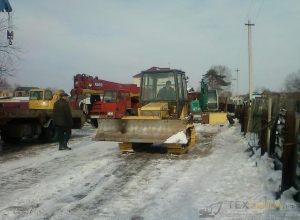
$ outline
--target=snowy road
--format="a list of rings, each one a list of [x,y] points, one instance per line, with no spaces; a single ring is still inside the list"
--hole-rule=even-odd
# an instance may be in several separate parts
[[[282,205],[288,202],[296,205],[290,210],[251,209],[235,205],[247,201],[275,201],[274,192],[278,190],[280,183],[281,171],[273,171],[271,158],[254,156],[249,159],[249,152],[244,152],[248,147],[249,140],[240,134],[237,122],[233,127],[226,124],[222,126],[196,125],[197,137],[196,146],[186,154],[181,156],[153,153],[119,154],[117,142],[110,142],[90,141],[97,131],[86,125],[82,130],[74,130],[69,146],[74,149],[70,151],[58,151],[56,144],[40,145],[31,140],[21,144],[24,150],[15,150],[0,157],[0,219],[136,219],[201,219],[210,217],[216,219],[231,219],[240,215],[241,211],[249,213],[245,217],[259,217],[266,213],[273,213],[277,219],[296,219],[282,216],[290,212],[300,217],[299,204],[291,200],[288,195],[280,201]],[[213,212],[198,211],[204,207],[220,202],[220,209],[213,207]],[[235,215],[232,211],[240,213]]]

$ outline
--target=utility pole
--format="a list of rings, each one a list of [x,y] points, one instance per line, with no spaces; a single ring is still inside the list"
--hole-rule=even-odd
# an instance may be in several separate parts
[[[239,84],[239,79],[238,72],[241,71],[237,68],[236,70],[237,74],[237,82],[236,95],[237,102],[238,102],[238,98],[239,96],[238,91],[239,93],[239,86],[238,88]]]
[[[251,26],[254,26],[254,24],[251,24],[250,19],[247,24],[244,24],[248,26],[248,54],[249,70],[249,99],[251,102],[252,98],[252,93],[253,95],[252,88],[252,53],[251,36]]]

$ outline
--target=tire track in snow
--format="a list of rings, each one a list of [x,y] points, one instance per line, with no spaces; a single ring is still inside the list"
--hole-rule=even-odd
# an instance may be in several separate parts
[[[103,183],[99,182],[89,193],[82,201],[77,203],[73,208],[69,210],[72,214],[81,213],[85,210],[89,209],[89,216],[85,219],[93,218],[98,216],[102,213],[104,216],[113,214],[109,212],[108,213],[105,207],[109,207],[113,203],[116,201],[118,196],[123,193],[123,191],[127,189],[127,185],[131,182],[134,177],[139,175],[150,163],[149,159],[144,160],[139,158],[128,161],[127,158],[125,160],[119,161],[120,163],[112,166],[109,174],[106,174],[107,177],[111,179],[108,184]],[[103,188],[103,184],[105,185]]]

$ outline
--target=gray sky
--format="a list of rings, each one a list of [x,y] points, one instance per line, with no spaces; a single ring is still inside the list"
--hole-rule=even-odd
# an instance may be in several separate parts
[[[153,66],[162,67],[169,67],[185,71],[190,80],[188,85],[195,88],[199,87],[199,82],[211,66],[220,65],[228,67],[231,71],[232,76],[236,78],[236,69],[239,68],[239,94],[245,94],[249,92],[248,49],[248,28],[245,24],[249,20],[256,25],[252,29],[253,89],[263,86],[271,90],[279,91],[287,74],[300,70],[300,30],[299,26],[300,16],[300,0],[174,0],[62,0],[39,0],[9,0],[14,11],[13,22],[16,27],[13,43],[21,44],[24,52],[16,76],[7,80],[11,83],[17,83],[23,86],[52,87],[62,89],[69,93],[73,85],[73,76],[79,73],[83,73],[101,78],[105,80],[123,83],[132,83],[134,75]],[[234,82],[233,92],[236,92],[236,82]]]

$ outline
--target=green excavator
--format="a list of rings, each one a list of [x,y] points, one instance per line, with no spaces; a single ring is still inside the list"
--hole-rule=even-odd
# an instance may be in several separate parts
[[[201,122],[204,124],[211,124],[224,123],[227,119],[227,113],[223,112],[220,111],[219,106],[219,99],[217,90],[210,90],[209,91],[208,86],[204,80],[205,79],[202,79],[200,85],[201,83],[200,99],[198,100],[194,100],[190,102],[190,110],[192,115],[195,122]]]

